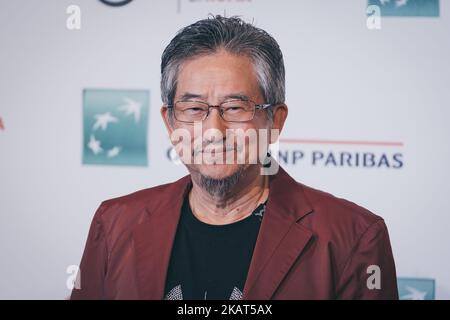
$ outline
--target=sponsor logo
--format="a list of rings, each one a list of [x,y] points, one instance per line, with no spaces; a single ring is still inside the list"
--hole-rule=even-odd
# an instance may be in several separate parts
[[[280,139],[280,143],[279,158],[280,164],[291,165],[299,165],[317,167],[340,168],[364,168],[369,169],[373,168],[400,169],[404,167],[404,156],[402,150],[405,145],[401,142],[369,141],[347,140],[292,139]]]
[[[109,6],[118,7],[126,5],[132,1],[133,0],[98,0],[101,2]]]
[[[435,300],[435,279],[417,278],[402,278],[398,277],[397,280],[399,295],[400,300]]]
[[[83,164],[116,165],[147,166],[147,131],[149,98],[149,92],[145,90],[121,90],[99,89],[85,89],[83,95]]]
[[[349,141],[306,139],[285,139],[279,139],[279,143],[270,145],[269,151],[272,155],[281,165],[304,166],[330,168],[351,168],[374,169],[383,169],[398,170],[404,168],[405,162],[403,151],[404,143],[400,142],[364,141],[353,140]],[[179,157],[180,152],[171,146],[166,151],[166,155],[169,160],[178,165],[186,161]],[[260,157],[264,152],[260,151]]]
[[[368,0],[368,6],[378,6],[380,9],[381,16],[418,16],[435,17],[439,17],[440,13],[439,6],[439,0]]]

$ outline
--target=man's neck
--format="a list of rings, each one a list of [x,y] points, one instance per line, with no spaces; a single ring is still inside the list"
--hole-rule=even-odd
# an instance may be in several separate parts
[[[255,177],[251,175],[243,175],[241,179],[235,187],[230,193],[217,196],[213,196],[199,186],[194,179],[192,188],[189,194],[189,202],[194,215],[201,221],[209,224],[218,225],[229,224],[243,219],[250,215],[259,204],[264,202],[267,198],[269,193],[268,176],[259,175],[259,170]]]

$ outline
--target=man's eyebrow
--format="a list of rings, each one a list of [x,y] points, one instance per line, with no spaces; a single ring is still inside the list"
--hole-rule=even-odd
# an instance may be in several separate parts
[[[235,94],[230,94],[223,97],[223,100],[235,99],[242,100],[250,100],[250,97],[242,93],[233,93]]]
[[[198,98],[204,100],[205,98],[206,97],[200,94],[188,93],[190,92],[184,92],[179,98],[179,100],[187,100],[195,98]]]
[[[204,95],[187,92],[184,92],[179,98],[179,100],[183,100],[196,99],[206,100],[206,98]],[[242,93],[233,93],[221,97],[222,100],[238,99],[241,100],[250,100],[250,97]]]

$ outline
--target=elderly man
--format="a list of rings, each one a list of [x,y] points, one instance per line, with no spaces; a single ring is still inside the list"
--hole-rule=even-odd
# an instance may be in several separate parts
[[[276,141],[287,117],[288,109],[285,103],[285,73],[282,53],[277,43],[268,33],[235,17],[216,16],[197,22],[182,29],[172,40],[163,53],[161,67],[162,117],[173,144],[190,174],[175,182],[139,191],[122,197],[103,201],[93,219],[79,271],[79,289],[73,289],[71,299],[397,299],[396,272],[387,229],[382,218],[355,204],[301,184],[289,176],[268,153],[268,146]]]

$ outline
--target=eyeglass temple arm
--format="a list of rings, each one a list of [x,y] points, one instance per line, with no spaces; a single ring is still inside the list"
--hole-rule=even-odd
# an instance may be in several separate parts
[[[255,107],[257,109],[266,109],[274,105],[272,104],[256,104]]]

